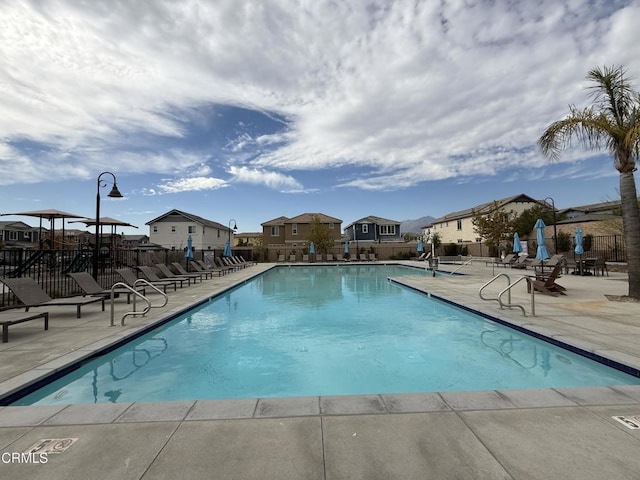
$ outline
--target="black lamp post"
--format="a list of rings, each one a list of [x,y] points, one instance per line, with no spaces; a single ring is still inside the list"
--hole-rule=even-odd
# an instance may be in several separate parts
[[[230,252],[232,247],[231,240],[231,235],[232,229],[234,232],[237,231],[237,227],[236,220],[234,219],[230,219],[229,224],[228,236],[229,246],[229,248]],[[232,222],[233,224],[233,229],[231,226]]]
[[[102,176],[106,174],[110,175],[113,179],[113,186],[108,196],[112,198],[122,198],[123,196],[119,191],[117,187],[117,179],[113,173],[106,171],[99,174],[97,181],[96,213],[95,226],[95,241],[93,259],[93,276],[96,281],[98,276],[100,241],[100,188],[107,185],[107,181],[101,181]]]
[[[551,203],[552,207],[553,222],[554,242],[554,253],[557,254],[558,252],[557,234],[556,219],[556,213],[555,204],[553,198],[549,197],[545,197],[545,203],[548,199]]]

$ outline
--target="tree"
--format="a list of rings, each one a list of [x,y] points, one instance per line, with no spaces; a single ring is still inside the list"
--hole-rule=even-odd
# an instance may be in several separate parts
[[[535,222],[540,218],[544,221],[545,225],[552,225],[554,220],[553,215],[553,211],[549,208],[545,208],[541,205],[536,205],[531,208],[525,210],[513,220],[513,226],[514,232],[517,232],[521,236],[530,234],[534,228]],[[557,222],[562,219],[559,215],[556,219]]]
[[[513,237],[514,229],[513,223],[516,217],[516,213],[512,210],[506,211],[499,206],[498,202],[494,201],[488,212],[488,213],[473,213],[472,222],[474,226],[474,230],[478,235],[484,239],[490,250],[498,248],[503,241],[507,241]]]
[[[314,215],[309,225],[309,232],[306,239],[309,243],[313,241],[316,253],[327,254],[330,248],[334,247],[335,243],[328,225],[322,223],[318,217]]]
[[[585,77],[593,84],[590,88],[593,105],[580,111],[574,106],[570,106],[570,114],[562,120],[552,123],[543,133],[538,142],[543,154],[552,159],[557,159],[563,149],[571,145],[571,141],[575,139],[584,146],[596,150],[607,149],[613,158],[614,166],[619,173],[619,179],[623,225],[627,254],[628,282],[628,296],[640,301],[640,217],[634,173],[640,150],[640,93],[632,89],[623,66],[594,68]]]

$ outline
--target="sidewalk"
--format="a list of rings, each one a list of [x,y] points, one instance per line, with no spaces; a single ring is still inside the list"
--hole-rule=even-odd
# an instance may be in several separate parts
[[[515,479],[560,478],[565,479],[640,478],[640,429],[632,430],[611,417],[640,415],[640,386],[608,388],[588,388],[326,397],[24,407],[0,407],[0,479],[173,479],[177,478],[264,479]],[[463,267],[464,276],[439,275],[435,278],[398,280],[413,288],[420,289],[640,370],[640,305],[606,301],[604,294],[625,295],[627,286],[623,275],[612,273],[610,277],[563,277],[559,282],[568,289],[567,297],[535,296],[537,316],[523,316],[519,309],[500,309],[498,303],[481,301],[477,290],[492,277],[492,267],[480,263]],[[109,327],[109,311],[101,312],[99,306],[89,306],[78,321],[73,310],[51,309],[50,330],[44,333],[38,320],[14,326],[9,333],[9,343],[0,344],[0,396],[116,341],[271,267],[262,264],[169,294],[169,307],[153,311],[144,319],[127,317],[126,326]],[[78,438],[65,452],[47,455],[47,464],[4,462],[43,439]],[[514,289],[512,302],[529,306],[525,285]],[[508,273],[513,280],[523,272],[496,268],[494,273]],[[118,300],[116,312],[126,312],[126,302]],[[487,289],[495,293],[505,286],[505,282]]]

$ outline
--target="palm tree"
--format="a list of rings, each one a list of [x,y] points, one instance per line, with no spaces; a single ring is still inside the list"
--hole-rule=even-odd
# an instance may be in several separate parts
[[[570,145],[572,139],[578,140],[583,146],[596,150],[606,147],[613,158],[615,167],[619,174],[621,205],[628,266],[629,297],[640,300],[640,216],[634,174],[640,151],[640,93],[632,89],[623,66],[614,66],[592,69],[585,77],[594,84],[590,88],[594,105],[579,111],[575,106],[570,106],[570,112],[567,117],[550,125],[539,138],[538,143],[544,155],[554,159],[558,158],[561,150]]]

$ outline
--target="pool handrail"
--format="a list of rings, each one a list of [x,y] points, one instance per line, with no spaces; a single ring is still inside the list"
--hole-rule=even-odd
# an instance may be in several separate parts
[[[133,311],[124,314],[121,320],[121,326],[125,325],[124,321],[127,316],[134,315],[146,315],[151,308],[161,308],[167,305],[168,301],[167,295],[149,282],[143,279],[139,279],[135,282],[133,287],[123,282],[118,282],[113,285],[111,289],[111,299],[110,322],[110,326],[114,326],[115,287],[121,287],[127,289],[133,294]],[[162,305],[152,305],[148,298],[136,289],[139,284],[147,286],[153,289],[163,296],[164,300]],[[136,299],[137,297],[141,298],[147,305],[143,311],[136,311]]]
[[[512,283],[510,277],[505,273],[499,273],[479,288],[479,296],[482,300],[489,301],[497,301],[501,309],[505,307],[510,308],[520,308],[524,316],[526,316],[525,308],[521,305],[511,303],[511,288],[523,280],[530,282],[529,277],[523,276],[519,277],[516,281]],[[488,298],[483,296],[483,290],[495,281],[501,277],[505,277],[507,280],[507,286],[501,290],[496,298]],[[531,315],[536,317],[535,310],[535,302],[534,289],[530,287],[531,297]],[[506,292],[508,295],[508,299],[507,303],[502,302],[502,297]]]

